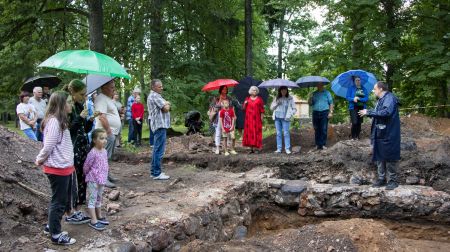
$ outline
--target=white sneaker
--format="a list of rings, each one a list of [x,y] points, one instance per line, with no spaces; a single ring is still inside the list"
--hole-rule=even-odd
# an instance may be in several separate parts
[[[166,175],[163,173],[162,172],[159,176],[155,177],[152,178],[155,180],[167,180],[171,177],[167,175]]]
[[[281,153],[281,150],[276,150],[274,153],[278,154]]]
[[[220,155],[220,150],[217,148],[214,153],[218,155],[219,153]]]
[[[292,153],[290,150],[286,150],[286,154],[288,154],[288,155]]]
[[[231,154],[229,152],[225,152],[224,154],[225,156],[229,156]]]
[[[235,155],[237,155],[237,152],[235,150],[231,150],[230,153],[230,154]]]

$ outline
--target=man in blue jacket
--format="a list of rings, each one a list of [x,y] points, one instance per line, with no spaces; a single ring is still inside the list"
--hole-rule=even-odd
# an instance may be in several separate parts
[[[346,98],[349,103],[348,110],[349,108],[351,123],[351,138],[356,141],[359,137],[361,130],[361,125],[363,121],[363,117],[360,117],[358,114],[359,111],[366,108],[366,103],[369,97],[369,93],[365,87],[361,85],[361,81],[359,77],[355,76],[353,77],[354,85],[349,87],[347,91]]]
[[[378,81],[374,87],[374,93],[379,99],[376,105],[375,109],[364,109],[358,112],[360,116],[366,115],[373,118],[371,132],[371,141],[373,148],[373,161],[376,161],[378,169],[378,180],[372,185],[375,187],[380,187],[386,185],[386,181],[385,178],[387,178],[387,183],[386,190],[391,190],[398,187],[397,176],[397,172],[398,160],[400,160],[400,143],[401,137],[400,130],[399,107],[399,102],[397,97],[387,90],[387,86],[384,82]]]

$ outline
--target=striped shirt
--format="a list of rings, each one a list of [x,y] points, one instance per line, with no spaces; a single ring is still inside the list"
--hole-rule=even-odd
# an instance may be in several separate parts
[[[162,98],[162,96],[158,93],[153,91],[152,90],[147,99],[147,103],[150,122],[150,127],[153,132],[161,128],[166,128],[166,129],[170,128],[170,112],[162,112],[162,109],[166,103],[166,100]]]
[[[93,182],[97,184],[104,185],[107,179],[109,167],[108,166],[108,161],[107,152],[105,149],[99,150],[93,147],[89,153],[88,153],[87,157],[83,166],[83,171],[85,175],[85,182]]]
[[[74,158],[73,147],[70,135],[69,129],[65,129],[62,133],[60,128],[59,121],[54,117],[50,117],[47,122],[43,134],[44,134],[43,141],[43,147],[36,158],[37,161],[40,162],[44,161],[44,166],[55,168],[66,168],[74,166]]]

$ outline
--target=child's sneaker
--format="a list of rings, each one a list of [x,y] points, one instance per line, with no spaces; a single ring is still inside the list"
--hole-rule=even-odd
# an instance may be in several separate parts
[[[276,150],[274,153],[278,154],[281,153],[281,150]]]
[[[153,177],[153,180],[167,180],[171,177],[167,175],[166,175],[163,173],[162,172],[159,176]]]
[[[225,152],[224,154],[225,156],[229,156],[231,154],[229,152]]]
[[[217,155],[221,154],[220,153],[220,152],[219,148],[217,148],[214,153]]]
[[[69,234],[62,233],[56,238],[55,239],[52,235],[51,239],[52,243],[58,245],[71,245],[75,243],[77,241],[69,236],[67,235]]]
[[[109,225],[109,221],[104,217],[102,218],[98,218],[98,222],[100,222],[100,223],[105,225]]]
[[[107,228],[106,227],[106,226],[98,221],[98,222],[94,224],[93,225],[90,221],[88,225],[92,228],[96,230],[101,231]]]
[[[230,153],[230,154],[235,155],[237,155],[237,152],[235,150],[231,150]]]
[[[76,225],[88,223],[90,221],[90,217],[85,216],[82,212],[75,212],[71,215],[66,217],[65,220],[68,224],[72,224]]]
[[[286,154],[289,155],[292,153],[290,150],[286,150]]]

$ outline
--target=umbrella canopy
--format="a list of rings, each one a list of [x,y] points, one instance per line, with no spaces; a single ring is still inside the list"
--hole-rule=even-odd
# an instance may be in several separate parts
[[[353,77],[359,77],[361,81],[361,85],[368,91],[370,92],[373,88],[377,80],[373,74],[369,72],[362,70],[350,70],[340,74],[332,81],[332,85],[331,87],[334,93],[337,95],[345,98],[347,93],[347,89],[354,84]]]
[[[27,91],[31,93],[33,92],[34,87],[45,87],[54,88],[58,86],[61,82],[61,78],[60,80],[57,76],[46,74],[42,74],[27,79],[24,83],[21,89],[23,91]]]
[[[83,81],[87,86],[87,94],[89,94],[93,92],[105,84],[109,82],[115,78],[113,77],[111,77],[102,75],[88,74],[83,80]]]
[[[240,80],[238,85],[234,87],[232,93],[240,103],[244,102],[246,97],[249,96],[249,92],[248,92],[251,86],[256,86],[258,87],[262,82],[263,81],[253,79],[252,77],[246,77]],[[267,103],[267,100],[269,96],[267,89],[261,89],[258,91],[260,91],[258,95],[263,99],[264,103]]]
[[[237,85],[238,83],[238,82],[232,79],[217,79],[217,80],[207,83],[202,89],[202,91],[208,91],[217,90],[222,86],[233,87]]]
[[[323,84],[325,85],[331,82],[327,79],[327,78],[319,76],[306,76],[299,78],[296,82],[296,83],[300,88],[304,88],[315,87],[319,84]]]
[[[289,88],[298,88],[298,85],[293,82],[292,81],[278,78],[279,79],[274,79],[265,81],[258,86],[261,88],[278,88],[282,86],[285,86]]]
[[[39,67],[46,67],[64,70],[73,72],[78,73],[103,75],[113,77],[120,77],[130,79],[131,77],[121,65],[116,61],[112,58],[108,56],[94,51],[86,50],[70,50],[66,51],[62,51],[52,56],[40,64]]]

